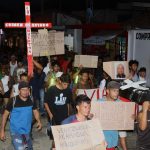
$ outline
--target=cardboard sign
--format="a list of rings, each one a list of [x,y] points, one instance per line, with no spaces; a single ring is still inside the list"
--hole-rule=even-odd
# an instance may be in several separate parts
[[[100,123],[98,119],[94,119],[92,120],[81,122],[68,124],[66,125],[52,126],[52,131],[54,138],[56,149],[57,150],[94,150],[98,148],[100,149],[98,150],[106,150],[106,149],[103,145],[104,140],[104,136]]]
[[[64,54],[64,32],[49,31],[49,33],[46,29],[42,30],[42,29],[37,32],[32,32],[32,42],[33,56],[44,56],[55,55]]]
[[[109,62],[103,62],[103,68],[106,73],[113,79],[126,79],[128,77],[129,73],[128,62],[126,61],[113,61]]]
[[[133,130],[134,128],[134,120],[132,119],[132,115],[135,114],[135,103],[133,102],[102,102],[92,101],[91,105],[91,113],[95,114],[94,115],[94,118],[98,118],[100,120],[102,127],[103,130]]]
[[[96,89],[77,89],[77,95],[84,94],[88,96],[91,100],[96,100],[101,99],[105,94],[106,96],[106,92],[105,89],[102,89],[98,88]]]
[[[98,60],[98,56],[84,55],[75,55],[75,58],[74,67],[79,67],[81,65],[86,68],[97,68]]]

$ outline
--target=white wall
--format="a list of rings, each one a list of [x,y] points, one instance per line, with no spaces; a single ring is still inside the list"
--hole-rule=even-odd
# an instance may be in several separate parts
[[[139,68],[142,67],[146,67],[147,71],[147,83],[149,87],[150,85],[150,30],[146,29],[141,29],[139,30],[132,30],[128,31],[128,60],[135,59],[139,61]]]

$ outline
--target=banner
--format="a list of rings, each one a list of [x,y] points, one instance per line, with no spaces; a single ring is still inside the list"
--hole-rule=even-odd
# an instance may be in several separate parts
[[[75,55],[75,58],[74,67],[79,67],[81,65],[85,68],[97,68],[98,62],[98,56],[84,55]]]
[[[33,56],[44,56],[55,55],[64,54],[64,32],[53,31],[49,31],[49,33],[46,29],[42,30],[42,29],[37,32],[32,32],[32,42]]]
[[[98,119],[95,119],[91,120],[82,122],[67,124],[66,125],[52,126],[52,131],[54,138],[56,149],[57,150],[105,150],[107,149],[103,146],[104,144],[104,136],[100,123]]]
[[[102,102],[92,101],[91,104],[91,112],[94,116],[94,118],[98,118],[100,120],[101,124],[103,130],[133,130],[134,128],[134,119],[132,117],[135,113],[135,103],[133,102]]]
[[[137,59],[135,60],[139,61],[139,68],[142,67],[146,67],[147,71],[146,69],[147,78],[146,81],[147,79],[147,85],[150,86],[150,68],[149,70],[150,66],[150,30],[146,29],[142,29],[140,30],[132,30],[128,31],[128,61],[132,59]]]
[[[84,94],[88,96],[91,100],[96,100],[101,99],[105,94],[106,96],[106,91],[107,90],[98,88],[96,89],[77,89],[77,95]]]
[[[111,61],[109,62],[103,62],[103,68],[106,73],[113,79],[124,79],[128,77],[129,76],[129,72],[128,63],[127,61]]]

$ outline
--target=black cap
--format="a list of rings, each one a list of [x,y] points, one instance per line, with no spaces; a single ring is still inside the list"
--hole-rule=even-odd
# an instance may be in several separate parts
[[[22,81],[19,83],[18,89],[20,90],[22,88],[29,88],[29,86],[28,82]]]
[[[119,82],[115,81],[110,81],[107,85],[107,89],[120,89],[120,85],[121,86]]]

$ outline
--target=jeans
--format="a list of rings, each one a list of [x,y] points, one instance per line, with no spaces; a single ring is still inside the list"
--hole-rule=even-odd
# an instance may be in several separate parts
[[[15,150],[33,150],[32,143],[32,141],[30,137],[30,134],[13,134],[11,135],[12,141],[12,143]]]
[[[40,91],[40,99],[39,103],[40,111],[41,114],[45,113],[44,108],[44,96],[45,92],[44,89],[40,89],[39,93]]]

